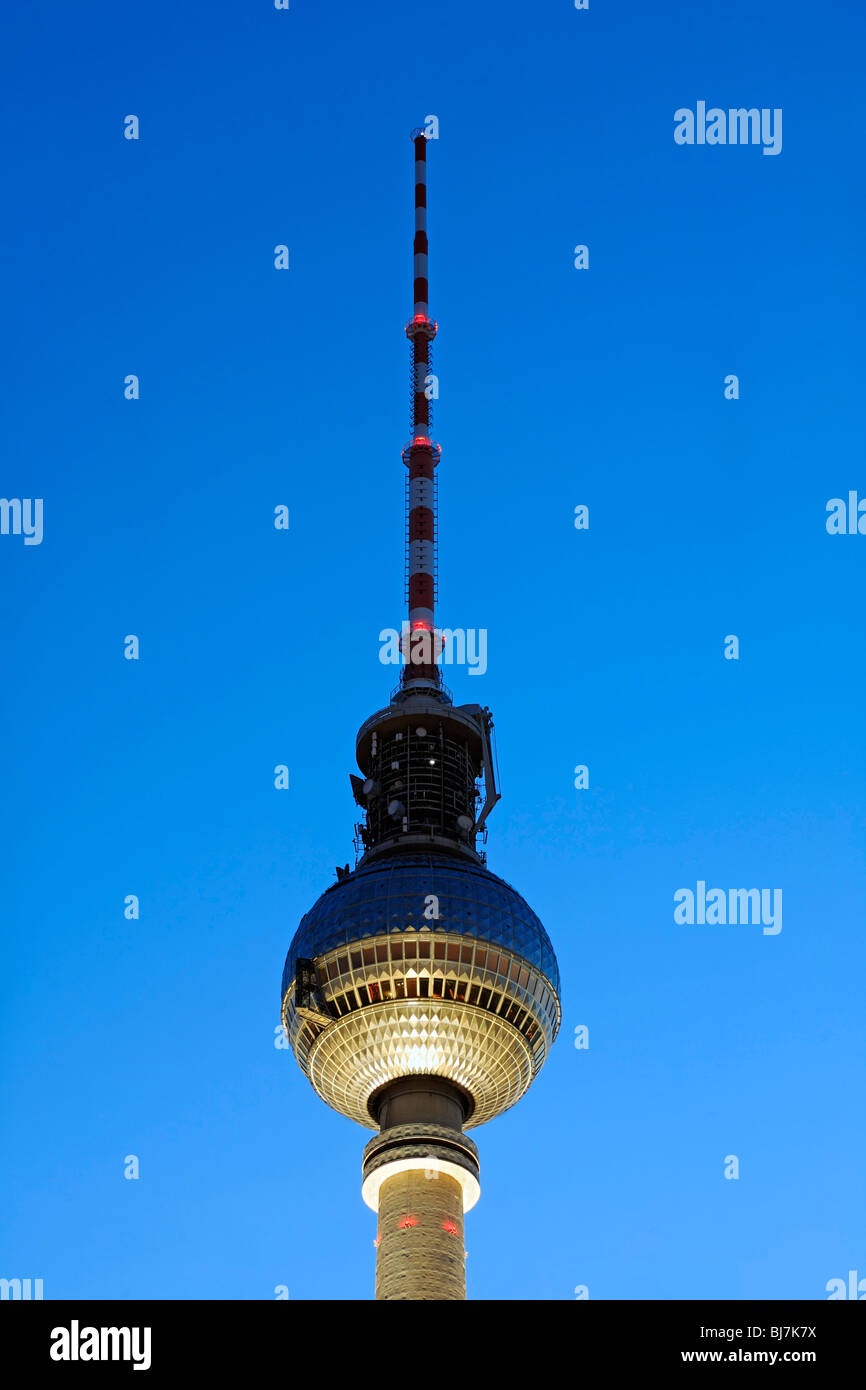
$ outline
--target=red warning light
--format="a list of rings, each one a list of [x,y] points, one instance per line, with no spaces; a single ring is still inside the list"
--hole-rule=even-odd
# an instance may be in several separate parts
[[[400,1219],[398,1223],[398,1229],[404,1229],[414,1227],[419,1225],[418,1218],[412,1215],[407,1215]]]
[[[457,1226],[452,1220],[445,1220],[442,1224],[442,1229],[448,1233],[454,1235],[460,1234]]]

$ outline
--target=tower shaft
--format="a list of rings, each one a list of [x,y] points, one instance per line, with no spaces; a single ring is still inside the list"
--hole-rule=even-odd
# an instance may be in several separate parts
[[[385,1180],[379,1192],[379,1230],[376,1270],[375,1300],[425,1300],[458,1301],[466,1298],[463,1190],[456,1178],[433,1169],[421,1170],[402,1171]]]
[[[406,1077],[383,1088],[375,1108],[381,1133],[365,1148],[364,1199],[378,1211],[376,1299],[381,1301],[408,1300],[460,1301],[466,1299],[464,1224],[464,1212],[474,1204],[479,1190],[477,1148],[462,1132],[467,1099],[456,1086],[440,1077],[422,1076]]]

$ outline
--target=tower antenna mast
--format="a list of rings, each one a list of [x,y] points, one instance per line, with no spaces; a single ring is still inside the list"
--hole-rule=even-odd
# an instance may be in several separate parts
[[[439,663],[441,644],[435,625],[438,524],[436,471],[442,452],[431,436],[432,343],[438,328],[429,313],[426,153],[428,140],[422,128],[411,132],[414,149],[415,215],[413,250],[413,314],[405,329],[411,345],[411,436],[402,454],[408,471],[407,524],[408,631],[404,636],[402,688],[411,689],[442,685]]]

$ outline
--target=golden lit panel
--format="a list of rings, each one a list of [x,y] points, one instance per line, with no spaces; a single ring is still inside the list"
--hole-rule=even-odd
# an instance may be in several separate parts
[[[472,1094],[476,1108],[465,1124],[467,1129],[484,1123],[516,1103],[527,1090],[534,1075],[531,1048],[515,1027],[500,1017],[468,1005],[429,1000],[404,1000],[372,1005],[337,1019],[320,1033],[310,1048],[305,1069],[316,1091],[332,1108],[372,1130],[377,1128],[367,1108],[369,1097],[385,1083],[413,1074],[431,1074],[446,1077]]]
[[[312,1051],[324,1031],[330,1031],[338,1019],[359,1013],[365,1015],[382,1004],[391,1004],[416,1013],[452,1008],[465,1009],[468,1017],[478,1012],[494,1016],[520,1034],[530,1051],[533,1076],[542,1067],[560,1024],[560,1004],[550,981],[528,962],[491,943],[451,933],[446,936],[396,932],[390,936],[373,938],[351,948],[338,947],[315,959],[318,984],[317,1008],[297,1010],[293,986],[287,990],[283,1003],[283,1021],[298,1062],[309,1076]],[[407,1038],[401,1050],[412,1072],[438,1070],[435,1049],[428,1039]],[[514,1103],[512,1088],[494,1074],[487,1089],[506,1098],[501,1108]],[[468,1061],[449,1055],[446,1068],[438,1058],[439,1074],[452,1075],[450,1068],[460,1062],[465,1075]],[[462,1082],[474,1094],[479,1087],[477,1073],[485,1061],[480,1055],[474,1060],[473,1085]],[[387,1057],[383,1080],[393,1079],[394,1056]],[[365,1031],[361,1025],[353,1037],[364,1037]],[[495,1058],[488,1048],[485,1055]]]

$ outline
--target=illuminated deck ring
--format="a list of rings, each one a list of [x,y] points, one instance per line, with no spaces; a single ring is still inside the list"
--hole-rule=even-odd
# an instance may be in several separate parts
[[[389,1178],[406,1171],[423,1171],[427,1174],[442,1173],[454,1178],[461,1186],[464,1214],[472,1210],[480,1198],[481,1190],[479,1179],[461,1166],[439,1159],[411,1157],[384,1165],[365,1176],[362,1185],[362,1200],[373,1212],[378,1211],[379,1193],[384,1182]]]

